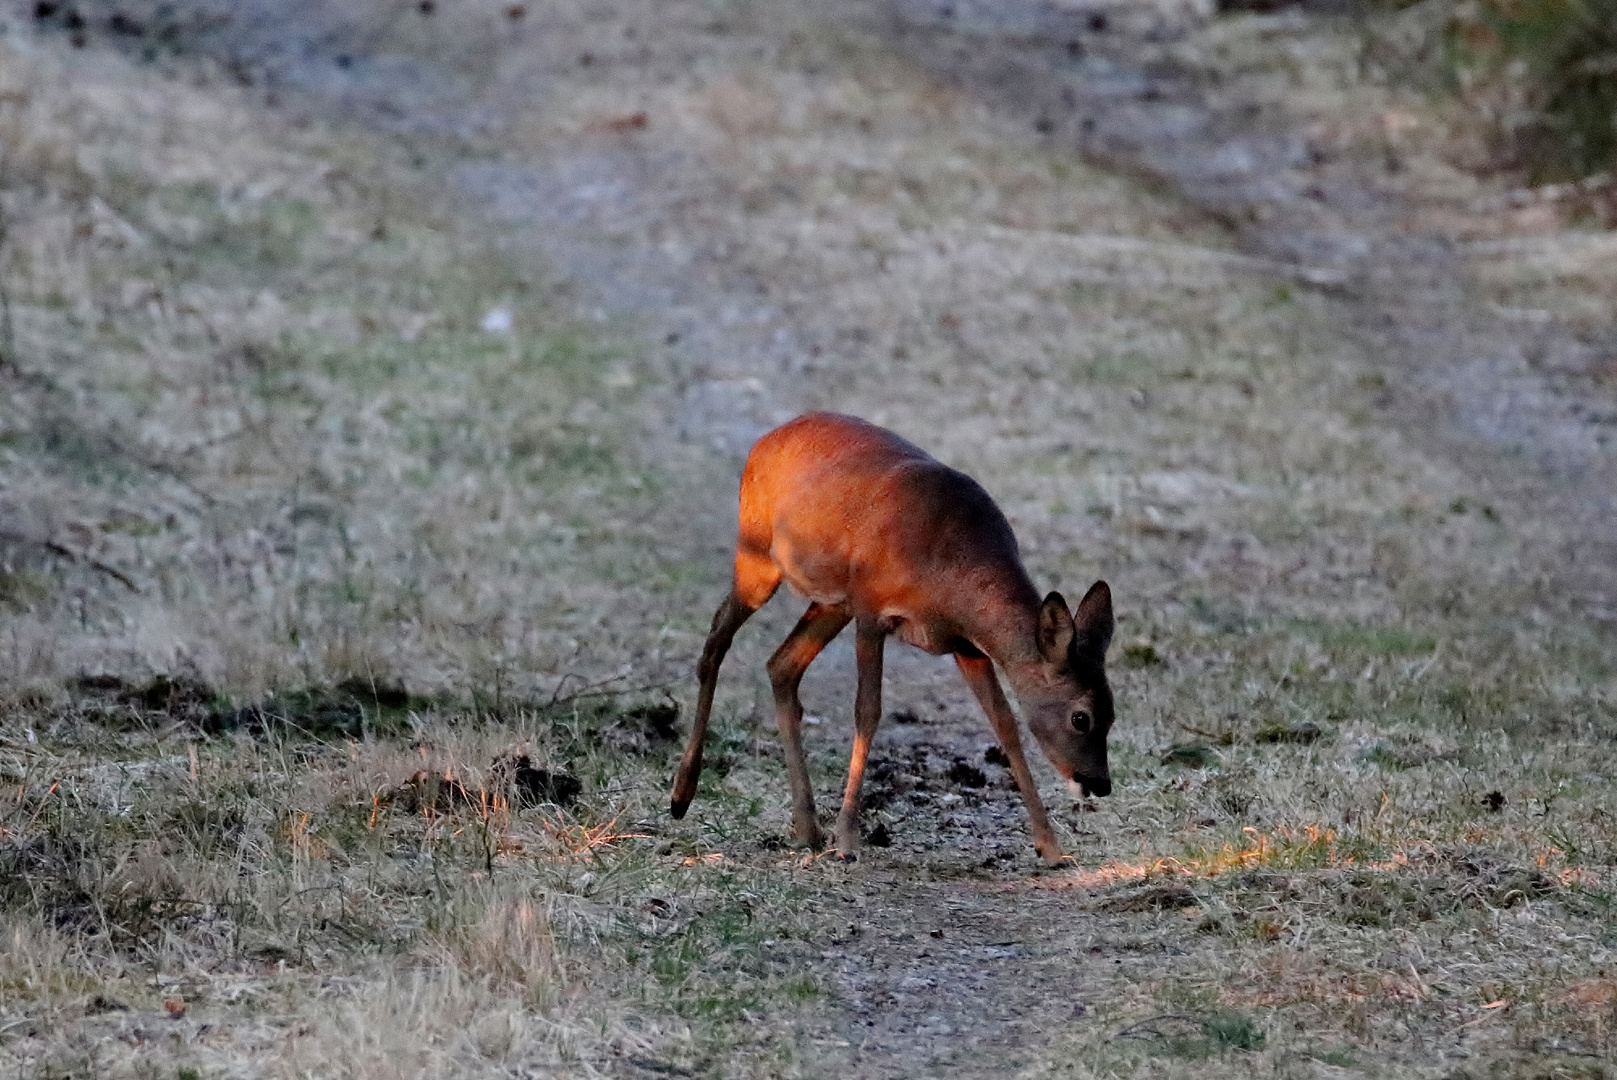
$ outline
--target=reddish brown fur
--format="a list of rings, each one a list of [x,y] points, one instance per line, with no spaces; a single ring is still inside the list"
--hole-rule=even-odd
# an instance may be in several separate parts
[[[1099,581],[1079,607],[1077,624],[1057,593],[1041,601],[1020,560],[1014,535],[995,503],[977,483],[892,433],[852,417],[818,412],[798,418],[767,434],[753,447],[742,475],[738,540],[732,592],[716,614],[699,670],[701,690],[692,738],[676,779],[671,811],[680,818],[694,793],[718,669],[736,629],[785,582],[811,601],[810,609],[769,663],[794,799],[794,823],[800,838],[818,845],[819,834],[800,741],[801,706],[795,694],[804,669],[850,620],[856,624],[859,665],[855,746],[836,837],[838,850],[850,858],[857,846],[858,793],[866,754],[880,716],[881,647],[889,634],[934,654],[954,654],[1006,751],[1028,807],[1036,845],[1051,863],[1062,858],[1021,751],[1017,725],[999,688],[989,657],[1004,669],[1046,754],[1063,774],[1104,795],[1110,788],[1104,744],[1113,709],[1102,662],[1112,626],[1109,590]]]

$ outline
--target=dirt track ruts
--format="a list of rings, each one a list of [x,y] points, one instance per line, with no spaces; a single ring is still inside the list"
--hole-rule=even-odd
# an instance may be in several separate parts
[[[1233,233],[1248,255],[1319,274],[1296,287],[1325,289],[1342,331],[1385,359],[1385,420],[1469,475],[1515,512],[1558,516],[1557,535],[1581,536],[1585,552],[1554,585],[1577,596],[1571,608],[1608,619],[1617,600],[1612,445],[1601,402],[1576,398],[1523,357],[1557,353],[1558,324],[1516,320],[1477,301],[1464,245],[1415,224],[1418,206],[1360,183],[1357,160],[1317,161],[1303,136],[1205,84],[1169,50],[1197,19],[1128,11],[1041,3],[832,3],[793,6],[792,24],[845,19],[1022,133],[1016,138],[1147,178]],[[534,143],[466,163],[441,150],[446,138],[490,139],[558,98],[569,80],[610,80],[578,57],[621,36],[612,20],[537,9],[522,30],[527,61],[480,84],[426,56],[366,52],[369,27],[335,22],[312,4],[271,4],[208,43],[283,91],[284,107],[328,111],[440,147],[433,162],[470,214],[483,215],[574,283],[581,312],[632,325],[666,343],[658,359],[668,378],[647,431],[647,455],[684,463],[710,481],[699,504],[681,510],[698,559],[726,558],[732,491],[723,484],[756,434],[802,408],[836,403],[845,380],[838,325],[774,300],[759,268],[735,264],[734,231],[747,229],[744,159],[717,159],[633,133]],[[961,862],[1021,836],[1020,807],[996,788],[948,831],[948,809],[935,811],[947,837],[972,832],[971,850],[943,855],[939,872],[907,877],[880,866],[829,886],[848,911],[849,932],[819,953],[846,1005],[807,1019],[803,1030],[823,1076],[998,1076],[1014,1072],[1030,1031],[1047,1033],[1082,1018],[1088,1002],[1125,993],[1139,966],[1204,945],[1173,910],[1123,932],[1105,912],[1085,911],[1076,890],[957,875]],[[639,73],[654,126],[658,79],[698,67],[720,79],[727,63],[778,32],[764,20],[720,33],[681,8],[646,45]],[[920,657],[893,655],[892,671],[909,701],[931,697],[950,707],[920,735],[884,730],[887,757],[922,737],[942,755],[978,760],[987,735],[948,670]],[[831,688],[845,685],[851,661],[845,644],[829,651],[812,678]],[[790,613],[780,610],[747,631],[759,641],[777,639]],[[766,124],[738,94],[734,125]],[[755,664],[761,645],[739,651],[727,673]],[[598,97],[633,103],[634,89]],[[623,23],[645,24],[639,10],[619,15]]]

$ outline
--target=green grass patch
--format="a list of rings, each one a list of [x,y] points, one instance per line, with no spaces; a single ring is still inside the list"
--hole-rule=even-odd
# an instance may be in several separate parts
[[[1336,624],[1304,621],[1294,624],[1297,630],[1330,649],[1369,657],[1398,658],[1430,654],[1437,646],[1437,638],[1432,633],[1404,626]]]

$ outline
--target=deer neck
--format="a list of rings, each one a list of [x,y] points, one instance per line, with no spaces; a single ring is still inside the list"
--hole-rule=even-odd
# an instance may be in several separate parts
[[[1004,672],[1015,690],[1020,691],[1030,674],[1042,663],[1037,644],[1037,628],[1040,596],[1025,575],[1016,575],[1016,579],[995,583],[995,587],[983,589],[975,594],[973,611],[965,622],[967,629],[966,638],[995,661]]]

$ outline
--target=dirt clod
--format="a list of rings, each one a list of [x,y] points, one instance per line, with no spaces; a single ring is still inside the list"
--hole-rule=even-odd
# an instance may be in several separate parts
[[[519,805],[532,806],[548,803],[564,808],[571,807],[582,792],[582,781],[570,774],[532,767],[524,756],[517,762],[513,778]]]
[[[423,769],[417,771],[403,784],[378,797],[381,803],[395,806],[410,814],[417,814],[429,811],[440,814],[451,813],[478,800],[453,775],[445,775]]]
[[[1315,742],[1322,738],[1324,731],[1319,725],[1311,721],[1302,721],[1294,723],[1280,723],[1267,725],[1254,732],[1254,742],[1272,744],[1283,743],[1306,744]]]
[[[626,753],[647,754],[679,739],[677,724],[680,713],[678,703],[662,702],[634,707],[621,712],[601,730],[601,738],[608,746]],[[719,767],[717,759],[723,755],[715,755],[714,766]]]
[[[352,697],[363,704],[389,708],[404,708],[410,704],[410,696],[404,686],[357,677],[343,680],[334,687],[335,693],[344,694]]]
[[[979,789],[987,786],[987,777],[983,771],[963,760],[956,760],[950,767],[947,774],[949,780],[960,787],[971,790]]]
[[[566,772],[534,766],[530,754],[501,755],[492,763],[489,773],[492,788],[501,789],[509,787],[514,804],[521,809],[548,804],[564,808],[572,806],[581,794],[583,787],[579,778]]]
[[[1150,911],[1172,910],[1197,906],[1198,902],[1187,886],[1171,883],[1153,885],[1101,898],[1091,905],[1092,910],[1114,913],[1134,913]]]

